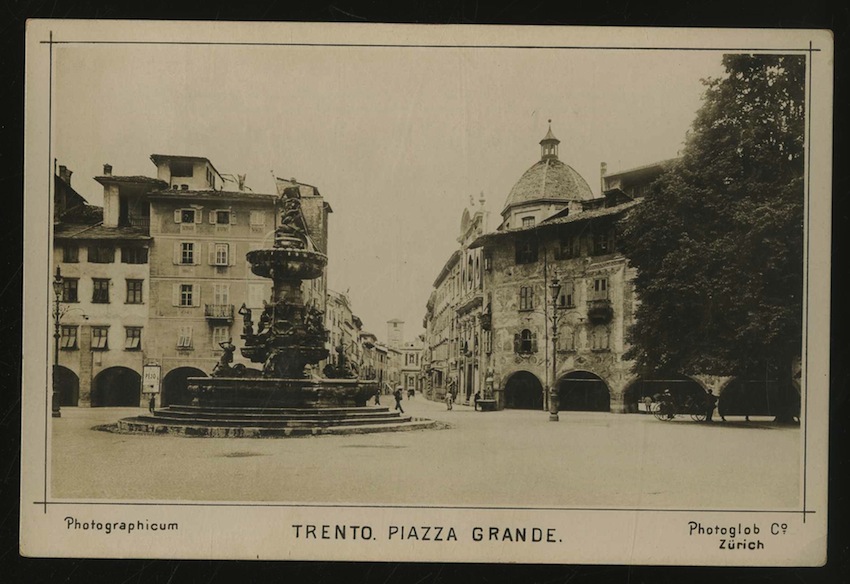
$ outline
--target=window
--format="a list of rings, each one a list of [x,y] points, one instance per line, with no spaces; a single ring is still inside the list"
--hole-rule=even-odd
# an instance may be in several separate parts
[[[110,279],[103,279],[93,278],[93,290],[92,303],[109,303],[109,293]]]
[[[231,336],[229,327],[223,326],[217,326],[212,328],[212,344],[214,350],[220,350],[220,344],[227,341],[231,339]]]
[[[229,244],[225,243],[215,243],[211,245],[210,264],[217,266],[229,266]]]
[[[78,278],[63,278],[63,283],[62,302],[70,303],[74,303],[78,302]]]
[[[108,333],[109,327],[103,326],[93,326],[91,330],[92,334],[92,339],[91,350],[108,350]]]
[[[193,284],[181,284],[180,287],[179,306],[185,307],[189,307],[194,306],[193,302],[194,298],[194,288]]]
[[[71,244],[67,244],[63,246],[63,262],[68,263],[79,263],[79,246]]]
[[[175,212],[175,221],[179,223],[187,223],[194,224],[196,220],[196,209],[180,209]]]
[[[78,347],[78,326],[67,326],[63,325],[61,328],[60,341],[60,347],[64,350],[76,350]]]
[[[96,245],[89,246],[88,259],[89,263],[110,263],[114,262],[114,248],[110,246]]]
[[[555,259],[569,259],[579,257],[580,253],[580,239],[573,235],[566,235],[561,237],[557,251],[556,249]]]
[[[127,264],[144,264],[148,263],[148,249],[143,247],[122,247],[121,252],[121,262]]]
[[[492,330],[488,330],[484,332],[484,349],[487,354],[492,353]]]
[[[231,222],[231,215],[230,211],[225,210],[213,211],[214,217],[214,223],[219,225],[230,224]]]
[[[125,327],[125,350],[129,350],[136,351],[141,349],[141,327]]]
[[[190,162],[185,162],[171,161],[170,165],[171,173],[171,177],[193,177],[194,165]]]
[[[195,246],[193,242],[181,242],[180,247],[180,263],[186,265],[193,265],[195,262]]]
[[[533,310],[533,303],[534,291],[532,287],[524,286],[520,287],[519,308],[520,311],[528,311]]]
[[[522,227],[531,227],[535,225],[535,218],[533,217],[525,217],[523,218],[522,219]]]
[[[593,255],[601,255],[613,253],[614,249],[614,234],[613,229],[596,233],[592,236],[592,251]]]
[[[601,300],[608,299],[608,278],[598,278],[594,280],[593,295],[593,300]]]
[[[252,210],[250,213],[250,226],[263,226],[266,224],[266,220],[265,213],[260,210]]]
[[[605,351],[609,350],[610,340],[610,331],[605,327],[598,327],[593,330],[591,337],[591,349],[594,351]]]
[[[192,326],[181,326],[178,333],[177,346],[178,349],[192,349]]]
[[[575,307],[574,288],[574,281],[562,282],[562,288],[558,300],[558,306],[564,308],[570,308]]]
[[[126,304],[143,304],[143,296],[142,292],[143,280],[128,279],[126,280],[127,286]]]
[[[214,298],[213,303],[217,305],[225,305],[230,304],[229,299],[229,284],[213,284],[213,296]]]
[[[525,354],[537,352],[537,343],[536,334],[532,333],[529,329],[525,329],[515,335],[514,342],[514,349],[516,353]]]
[[[538,249],[537,240],[533,238],[517,238],[515,245],[515,259],[517,264],[524,264],[537,262],[538,257]]]

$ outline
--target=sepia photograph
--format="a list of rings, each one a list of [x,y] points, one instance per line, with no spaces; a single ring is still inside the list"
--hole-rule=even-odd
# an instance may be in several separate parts
[[[832,37],[821,31],[233,23],[53,21],[30,21],[27,39],[25,298],[21,526],[22,554],[60,556],[733,565],[821,565],[825,561],[828,391]]]

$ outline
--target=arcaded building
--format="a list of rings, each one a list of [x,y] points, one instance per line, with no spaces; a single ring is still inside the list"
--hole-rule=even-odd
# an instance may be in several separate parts
[[[556,388],[561,410],[635,411],[644,391],[654,389],[635,378],[623,356],[627,349],[626,333],[634,318],[637,300],[632,283],[635,275],[617,244],[617,220],[638,203],[648,185],[663,172],[665,162],[609,175],[603,163],[596,194],[586,180],[559,157],[560,142],[550,130],[540,142],[540,159],[523,174],[509,192],[503,207],[501,223],[493,233],[480,230],[470,239],[476,215],[465,210],[459,240],[461,248],[450,257],[437,279],[426,309],[426,366],[430,376],[429,398],[440,399],[447,384],[455,389],[456,399],[466,402],[479,389],[484,398],[495,400],[497,408],[548,409],[549,387]],[[685,378],[666,381],[686,383],[691,390],[701,388],[695,381]],[[553,319],[558,335],[553,336]]]

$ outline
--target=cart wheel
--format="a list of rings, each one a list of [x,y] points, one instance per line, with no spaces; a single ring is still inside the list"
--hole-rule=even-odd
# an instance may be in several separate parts
[[[660,420],[665,421],[667,420],[666,414],[662,410],[662,404],[659,402],[653,402],[651,409],[652,412],[655,417]]]
[[[705,418],[707,417],[705,413],[695,413],[691,414],[692,421],[693,420],[697,422],[703,422],[707,419]]]

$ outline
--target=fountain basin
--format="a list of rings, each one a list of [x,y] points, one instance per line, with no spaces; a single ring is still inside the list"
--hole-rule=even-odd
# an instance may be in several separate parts
[[[249,251],[246,255],[247,259],[251,265],[252,272],[258,276],[275,279],[281,277],[290,280],[308,280],[318,278],[323,274],[323,270],[327,263],[327,256],[319,252],[303,249],[279,248],[272,248]]]
[[[203,407],[257,407],[261,408],[336,407],[363,407],[379,390],[378,382],[353,379],[292,379],[252,377],[241,378],[231,377],[217,377],[201,378],[187,379],[189,393],[194,396],[193,404]]]

